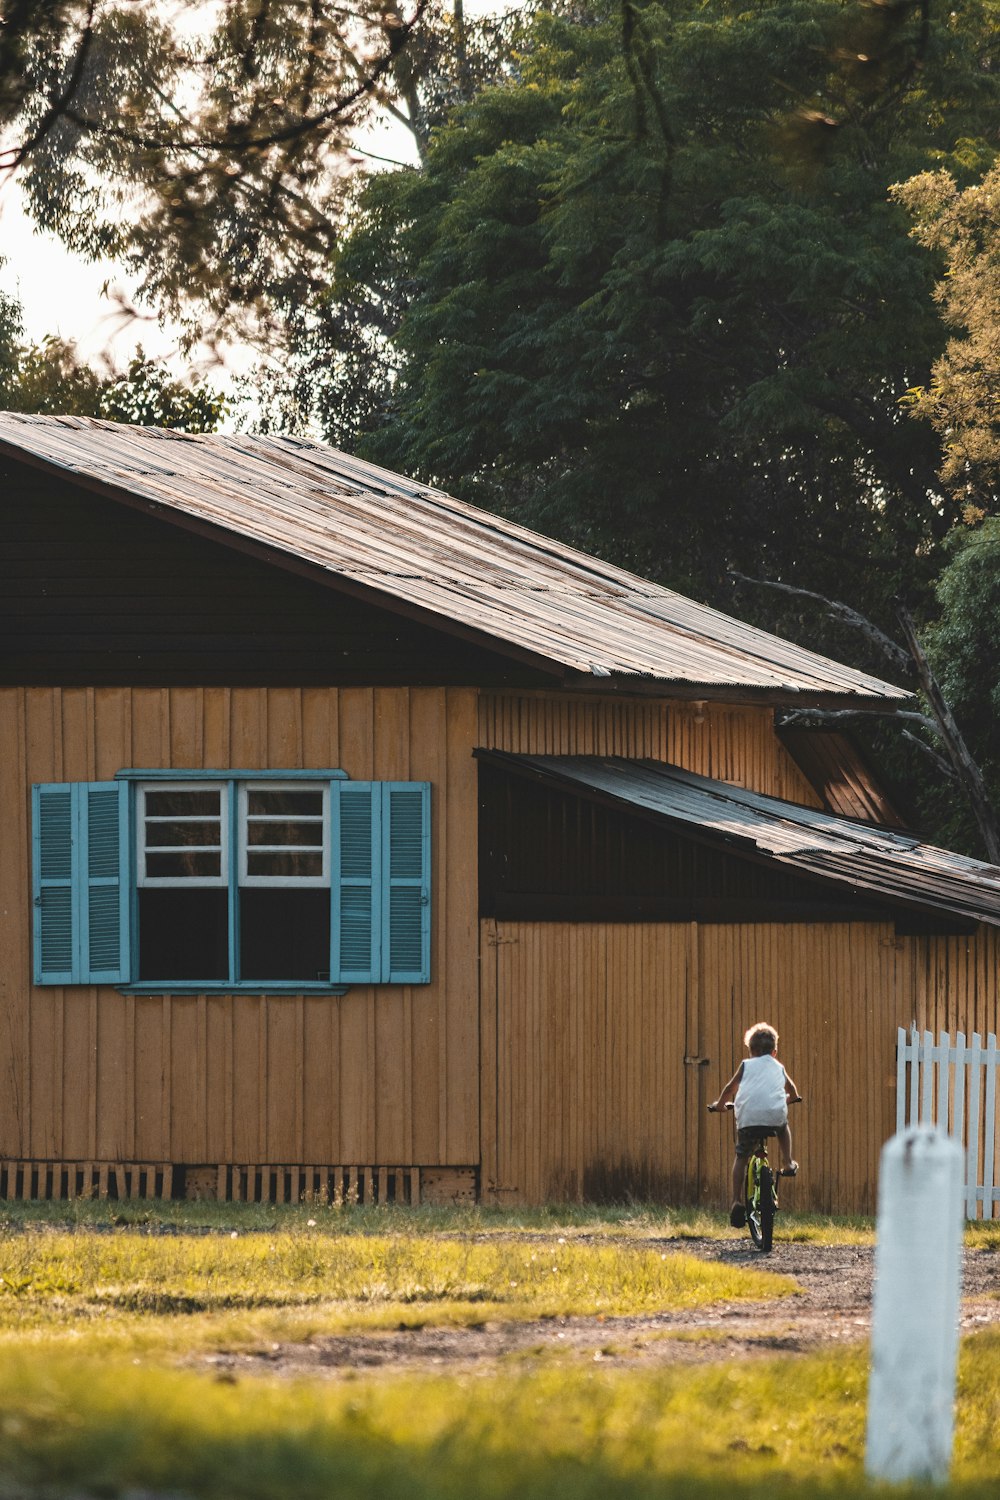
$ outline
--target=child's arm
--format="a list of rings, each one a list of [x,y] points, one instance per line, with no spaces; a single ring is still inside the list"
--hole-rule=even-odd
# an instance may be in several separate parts
[[[715,1101],[707,1106],[710,1112],[716,1112],[724,1108],[726,1104],[735,1098],[743,1072],[743,1064],[741,1063],[737,1071],[725,1086]]]
[[[795,1084],[786,1071],[785,1076],[785,1092],[788,1102],[801,1102],[801,1096]]]

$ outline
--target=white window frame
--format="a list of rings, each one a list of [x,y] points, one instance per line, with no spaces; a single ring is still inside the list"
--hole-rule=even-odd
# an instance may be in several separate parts
[[[157,780],[138,784],[136,809],[137,883],[139,887],[172,888],[212,888],[227,887],[229,883],[229,787],[225,781],[206,779],[205,781],[187,780],[174,782]],[[156,876],[146,873],[146,828],[147,824],[146,803],[147,792],[179,791],[203,791],[218,790],[220,794],[220,845],[183,846],[183,851],[188,852],[195,846],[207,851],[220,851],[220,873],[216,876]],[[173,822],[184,821],[207,821],[204,817],[169,816],[152,814],[153,821]]]
[[[260,781],[246,780],[238,782],[238,882],[241,887],[260,888],[331,888],[331,829],[329,781],[301,779],[286,781],[272,780]],[[248,853],[249,795],[251,791],[304,791],[321,793],[321,814],[293,816],[286,814],[270,819],[277,822],[303,821],[320,824],[322,832],[322,874],[306,876],[286,876],[252,875],[248,873]],[[318,845],[300,846],[281,845],[273,847],[284,852],[316,852]],[[253,822],[268,821],[267,815],[254,814]],[[254,851],[265,851],[268,846],[254,845]]]

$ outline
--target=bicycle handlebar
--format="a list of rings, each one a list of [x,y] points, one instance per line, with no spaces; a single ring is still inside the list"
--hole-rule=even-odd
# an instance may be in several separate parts
[[[706,1111],[711,1112],[720,1113],[726,1111],[733,1111],[735,1106],[733,1102],[727,1102],[721,1110],[717,1106],[709,1104]],[[790,1104],[796,1104],[804,1102],[804,1096],[799,1095],[787,1101]]]

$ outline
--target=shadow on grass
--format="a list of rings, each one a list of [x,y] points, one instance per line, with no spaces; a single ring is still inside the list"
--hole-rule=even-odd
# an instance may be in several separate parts
[[[463,1432],[449,1432],[430,1443],[392,1439],[369,1422],[364,1412],[347,1408],[337,1421],[305,1434],[199,1433],[195,1441],[166,1424],[152,1431],[143,1423],[89,1423],[69,1441],[42,1442],[29,1453],[21,1443],[0,1458],[0,1476],[19,1486],[64,1489],[75,1496],[112,1497],[139,1490],[145,1495],[192,1496],[202,1500],[324,1500],[344,1496],[391,1500],[600,1500],[718,1500],[722,1494],[736,1500],[806,1499],[823,1494],[842,1500],[886,1492],[867,1483],[854,1464],[852,1473],[835,1466],[827,1479],[814,1472],[800,1478],[774,1465],[772,1447],[735,1442],[731,1462],[719,1461],[711,1471],[685,1473],[683,1459],[655,1472],[589,1455],[501,1451]],[[908,1498],[955,1495],[970,1500],[996,1496],[994,1483],[976,1482],[938,1488],[918,1486],[905,1490]]]
[[[0,1494],[112,1497],[132,1492],[213,1500],[321,1500],[344,1496],[399,1500],[675,1500],[760,1500],[887,1493],[865,1483],[862,1473],[865,1361],[844,1351],[791,1367],[785,1362],[643,1376],[564,1371],[488,1378],[451,1376],[291,1382],[210,1378],[187,1371],[52,1357],[38,1348],[19,1352],[0,1369]],[[965,1480],[946,1489],[906,1489],[906,1496],[952,1495],[975,1500],[996,1494],[995,1374],[998,1340],[977,1338],[965,1368],[965,1432],[959,1447],[976,1455]],[[989,1387],[989,1407],[970,1411],[970,1392]]]

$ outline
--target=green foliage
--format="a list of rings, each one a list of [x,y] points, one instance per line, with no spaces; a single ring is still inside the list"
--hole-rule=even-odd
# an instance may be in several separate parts
[[[6,405],[13,384],[16,379],[18,359],[18,347],[23,331],[20,305],[13,299],[0,292],[0,410]]]
[[[985,780],[994,806],[1000,806],[1000,663],[996,647],[1000,637],[1000,517],[990,517],[974,528],[958,528],[951,536],[945,549],[946,561],[935,586],[940,615],[928,634],[928,653],[940,683]],[[952,846],[979,853],[979,842],[968,812],[938,783],[926,792],[926,804]]]
[[[102,385],[101,378],[93,368],[79,360],[72,344],[56,336],[49,336],[36,346],[16,346],[9,381],[3,401],[5,409],[22,412],[55,415],[61,414],[95,416],[99,413]]]
[[[888,184],[923,164],[954,160],[996,122],[997,72],[989,66],[996,0],[949,12],[935,6],[927,39],[910,12],[896,7],[890,35],[870,36],[875,9],[825,0],[774,0],[749,8],[718,0],[626,6],[605,0],[537,11],[515,42],[509,78],[452,112],[434,135],[423,169],[378,176],[362,194],[334,263],[329,300],[366,338],[355,338],[347,379],[322,339],[300,344],[296,387],[334,439],[730,608],[726,565],[840,594],[849,567],[851,602],[888,622],[891,596],[927,597],[927,543],[949,524],[936,499],[934,434],[907,421],[898,399],[927,373],[943,339],[931,296],[934,266],[887,195]],[[814,644],[823,627],[786,609],[781,623]],[[745,597],[739,609],[774,624],[773,598]],[[858,659],[858,642],[826,629],[827,648]]]
[[[37,345],[25,346],[16,341],[21,331],[19,317],[9,325],[12,337],[6,341],[0,305],[0,409],[36,414],[93,416],[119,422],[178,429],[195,433],[215,431],[228,410],[227,400],[203,380],[190,385],[174,379],[160,362],[147,358],[140,347],[123,372],[104,376],[79,357],[73,343],[51,335]]]
[[[97,415],[113,421],[178,429],[193,433],[201,433],[215,431],[228,410],[226,399],[204,381],[190,385],[171,379],[161,364],[145,357],[140,348],[122,374],[111,377],[102,384]]]

